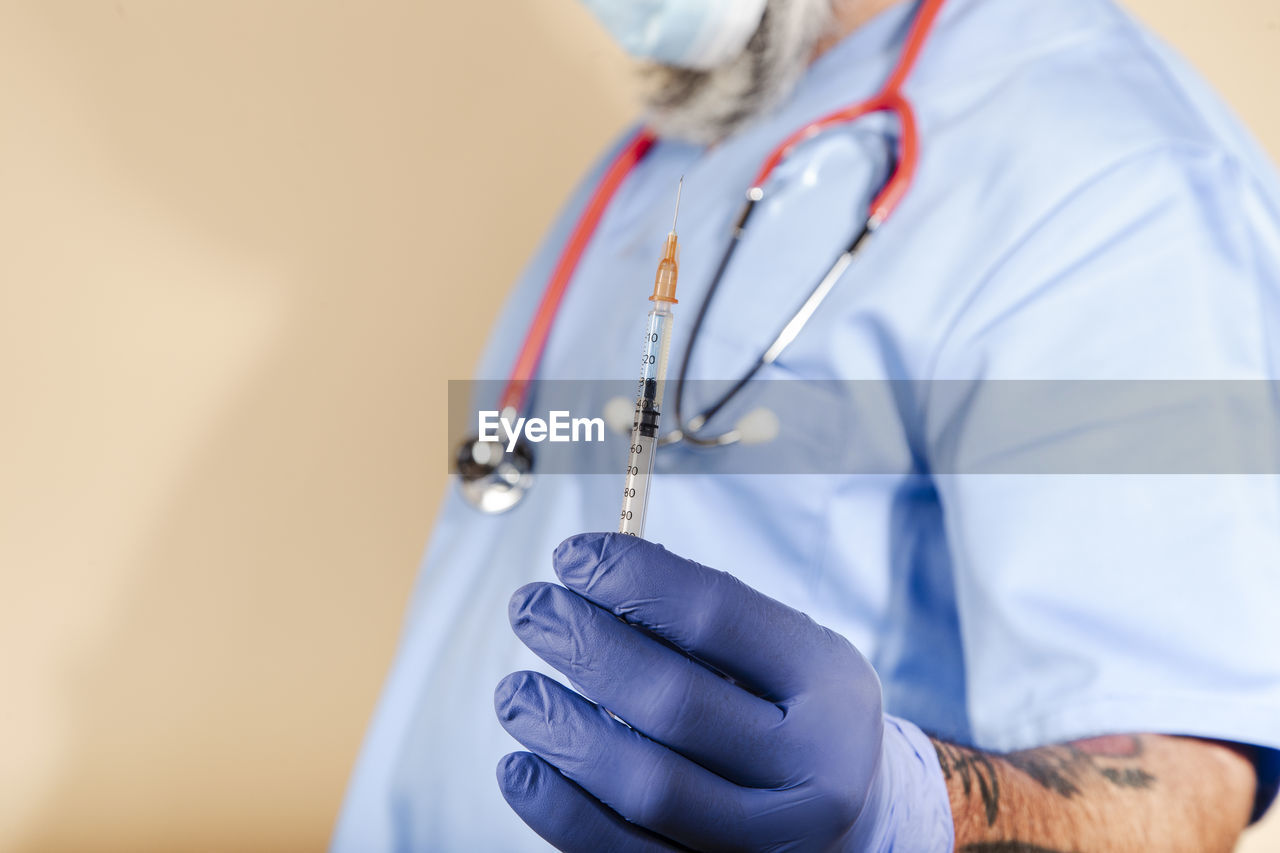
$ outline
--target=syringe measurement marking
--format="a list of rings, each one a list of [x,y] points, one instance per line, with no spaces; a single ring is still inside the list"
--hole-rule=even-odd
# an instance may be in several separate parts
[[[669,349],[669,321],[671,317],[669,305],[658,302],[650,314],[642,351],[641,375],[637,388],[637,401],[627,474],[624,482],[623,505],[620,515],[620,533],[638,536],[642,534],[644,512],[647,502],[649,480],[652,470]]]
[[[662,257],[656,272],[647,328],[642,356],[641,374],[637,390],[637,398],[619,529],[620,534],[643,536],[649,482],[653,468],[670,345],[671,306],[676,303],[679,246],[676,231],[683,178],[677,187],[676,209],[671,232],[667,235]]]

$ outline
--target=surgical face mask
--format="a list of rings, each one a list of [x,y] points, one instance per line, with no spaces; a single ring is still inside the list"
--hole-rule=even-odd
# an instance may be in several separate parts
[[[723,65],[709,70],[697,70],[650,62],[642,66],[641,81],[648,125],[665,138],[676,138],[700,144],[710,144],[726,138],[757,119],[785,99],[808,66],[820,37],[829,32],[833,19],[833,0],[768,0],[760,22],[744,48]]]
[[[759,25],[766,5],[766,0],[582,0],[628,53],[639,59],[681,68],[708,70],[723,65],[741,54]]]

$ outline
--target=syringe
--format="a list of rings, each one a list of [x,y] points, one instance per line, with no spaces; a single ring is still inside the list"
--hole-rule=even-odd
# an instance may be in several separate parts
[[[643,537],[650,479],[652,474],[668,363],[672,320],[671,306],[678,302],[675,297],[679,267],[679,249],[676,231],[683,180],[681,179],[677,192],[675,217],[672,229],[667,237],[662,259],[658,265],[653,293],[650,298],[654,308],[649,312],[643,348],[641,369],[619,528],[619,533]]]

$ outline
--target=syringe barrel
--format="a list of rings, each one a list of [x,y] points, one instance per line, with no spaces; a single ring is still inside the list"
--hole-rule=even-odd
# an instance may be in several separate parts
[[[654,425],[656,429],[656,417],[661,411],[665,388],[670,346],[672,317],[671,303],[657,300],[649,313],[643,345],[641,369],[637,390],[637,426],[641,426],[640,417],[642,408],[651,409],[654,414]]]
[[[652,474],[666,380],[672,323],[671,303],[655,300],[653,309],[649,314],[642,354],[641,372],[637,392],[637,398],[619,528],[620,533],[639,536],[643,534],[650,480]]]
[[[640,436],[637,431],[633,431],[627,474],[624,484],[623,500],[618,532],[622,534],[643,537],[650,481],[655,457],[656,438]]]

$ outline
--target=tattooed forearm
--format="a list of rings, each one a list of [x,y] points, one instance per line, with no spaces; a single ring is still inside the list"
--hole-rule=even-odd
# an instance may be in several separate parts
[[[1252,799],[1253,769],[1230,745],[1159,735],[1102,737],[1004,754],[987,753],[937,741],[933,742],[950,797],[959,853],[1070,853],[1081,850],[1229,851],[1247,822]]]
[[[1118,788],[1144,790],[1152,788],[1156,780],[1154,775],[1136,763],[1143,753],[1142,739],[1138,735],[1100,738],[1063,745],[1020,751],[997,756],[940,742],[934,742],[942,772],[948,781],[957,780],[966,799],[976,793],[980,797],[987,826],[993,826],[999,817],[1000,803],[1000,779],[995,762],[1000,762],[1026,775],[1041,787],[1065,798],[1077,797],[1090,779],[1101,779]]]
[[[1026,844],[1021,841],[980,841],[976,844],[966,844],[960,848],[960,853],[1065,853],[1064,850],[1055,850],[1036,844]]]
[[[999,783],[994,763],[989,755],[980,752],[964,749],[938,741],[933,741],[945,779],[950,783],[955,777],[961,785],[963,794],[966,798],[971,796],[975,788],[981,797],[988,826],[994,825],[999,813]]]
[[[1093,739],[1069,744],[1011,753],[1002,757],[1013,767],[1025,773],[1043,787],[1063,797],[1072,797],[1081,793],[1081,786],[1091,777],[1101,777],[1117,787],[1145,790],[1151,788],[1156,781],[1154,775],[1136,763],[1143,753],[1142,739],[1136,735]]]

